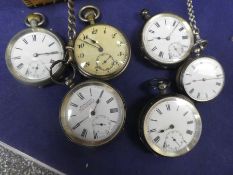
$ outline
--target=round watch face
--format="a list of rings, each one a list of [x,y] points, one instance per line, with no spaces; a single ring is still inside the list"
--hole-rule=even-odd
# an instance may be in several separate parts
[[[92,77],[103,79],[109,79],[113,78],[123,72],[127,66],[129,62],[130,58],[130,46],[128,41],[120,31],[113,27],[108,25],[99,24],[97,25],[89,26],[80,33],[76,40],[75,45],[75,53],[76,61],[82,74]]]
[[[104,83],[97,81],[91,80],[78,85],[69,92],[66,96],[64,100],[61,108],[60,117],[62,126],[66,134],[73,142],[86,146],[97,146],[102,145],[112,140],[119,132],[122,128],[126,117],[126,113],[123,101],[121,97],[116,90],[115,90],[110,86]]]
[[[199,113],[193,104],[186,100],[182,98],[178,97],[166,97],[154,103],[145,114],[144,119],[142,124],[143,128],[143,132],[145,140],[149,147],[155,152],[161,155],[171,157],[180,156],[188,152],[195,146],[199,139],[201,134],[202,125]]]
[[[16,34],[10,42],[7,48],[6,55],[6,62],[9,70],[16,79],[27,84],[38,85],[42,84],[50,79],[50,68],[53,62],[58,60],[62,60],[64,56],[64,52],[63,45],[59,38],[56,35],[49,31],[41,28],[30,28]],[[54,71],[58,71],[59,65],[54,68]]]
[[[181,82],[183,86],[186,93],[193,99],[197,101],[208,101],[213,99],[219,95],[222,90],[224,86],[224,82],[225,78],[223,69],[219,62],[218,62],[214,59],[207,57],[202,57],[197,59],[196,59],[190,63],[188,65],[183,71],[181,77]]]
[[[191,51],[194,41],[192,31],[190,26],[185,20],[178,16],[172,14],[164,13],[155,16],[149,19],[143,29],[142,38],[142,44],[147,56],[153,60],[151,61],[155,61],[159,63],[169,65],[176,64],[182,61],[187,58]]]

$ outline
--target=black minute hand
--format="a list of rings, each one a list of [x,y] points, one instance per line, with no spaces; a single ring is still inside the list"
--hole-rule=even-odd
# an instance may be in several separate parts
[[[74,126],[71,128],[74,130],[80,126],[81,124],[82,123],[88,119],[90,117],[87,117],[85,118],[79,122]]]

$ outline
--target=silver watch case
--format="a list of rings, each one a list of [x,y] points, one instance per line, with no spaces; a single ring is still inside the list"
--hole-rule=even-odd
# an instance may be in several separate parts
[[[148,60],[149,61],[155,66],[159,68],[168,69],[174,69],[178,67],[180,65],[187,59],[190,54],[192,50],[192,47],[190,47],[186,54],[182,57],[179,62],[175,63],[163,63],[157,60],[155,60],[152,56],[151,57],[147,51],[146,52],[144,41],[143,43],[144,31],[145,29],[147,24],[152,23],[150,22],[155,20],[154,19],[162,16],[163,17],[169,16],[177,18],[181,21],[182,21],[186,28],[189,32],[191,37],[191,46],[195,45],[194,44],[194,36],[191,28],[187,21],[183,18],[179,16],[172,13],[160,13],[158,14],[153,16],[148,19],[144,25],[142,30],[141,33],[141,49],[144,59]]]
[[[139,135],[140,139],[147,149],[153,153],[153,154],[168,157],[176,157],[181,156],[191,151],[197,144],[201,136],[202,130],[202,121],[199,112],[196,112],[197,110],[192,100],[191,100],[187,97],[181,94],[166,94],[168,95],[163,95],[152,100],[148,103],[146,105],[142,110],[139,116],[139,120],[138,127]],[[181,150],[180,151],[173,154],[168,154],[160,149],[156,148],[155,148],[153,149],[147,141],[145,137],[144,123],[147,113],[151,107],[157,103],[163,102],[166,98],[170,98],[175,100],[179,100],[180,99],[185,100],[190,103],[193,107],[193,114],[195,115],[197,126],[198,124],[197,131],[196,133],[195,131],[194,139],[189,143],[188,147],[186,147]]]
[[[194,99],[188,95],[188,94],[185,90],[183,82],[184,73],[189,65],[196,60],[202,57],[197,57],[195,58],[189,58],[178,70],[176,76],[176,83],[178,90],[182,93],[183,93],[193,100],[197,102],[206,102],[214,100],[221,92],[223,90],[219,91],[219,92],[216,97],[210,100],[206,101],[198,101],[195,99]],[[208,56],[204,56],[207,57],[210,59],[212,59],[218,62],[214,57]],[[224,74],[224,78],[225,76],[224,69],[222,68]],[[223,88],[225,83],[225,78],[224,80]],[[220,62],[219,64],[221,65]]]
[[[107,144],[117,137],[120,133],[123,130],[126,118],[126,104],[124,99],[120,92],[107,83],[105,83],[105,82],[93,79],[91,79],[78,84],[67,93],[64,98],[61,105],[59,114],[60,124],[65,134],[71,142],[72,142],[79,145],[87,147],[96,147],[101,146],[105,144]],[[111,89],[113,93],[115,93],[121,99],[122,103],[122,111],[123,119],[118,129],[114,134],[107,138],[103,140],[95,142],[88,141],[84,141],[78,138],[73,134],[68,125],[66,121],[66,111],[69,101],[69,100],[74,93],[79,89],[87,85],[98,85],[106,87]]]
[[[39,81],[30,80],[25,78],[15,71],[11,62],[11,52],[14,45],[17,40],[24,35],[34,32],[40,32],[45,33],[52,36],[54,38],[55,38],[62,48],[63,52],[63,59],[64,57],[64,44],[60,37],[56,34],[46,29],[38,27],[34,27],[32,28],[28,28],[19,32],[15,35],[13,37],[10,41],[7,47],[5,55],[6,64],[8,69],[13,76],[16,80],[23,84],[32,86],[41,87],[45,86],[51,83],[52,82],[49,76],[47,79],[43,79]],[[59,69],[55,73],[54,72],[55,76],[59,76],[61,74],[62,70],[62,69],[63,68]]]

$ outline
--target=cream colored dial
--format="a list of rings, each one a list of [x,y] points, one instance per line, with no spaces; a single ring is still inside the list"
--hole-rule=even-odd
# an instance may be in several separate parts
[[[111,26],[103,24],[98,24],[96,25],[92,25],[84,29],[79,35],[76,40],[75,45],[75,57],[81,73],[86,76],[91,77],[103,79],[109,79],[113,78],[117,76],[124,71],[127,66],[130,59],[130,47],[129,43],[122,33],[117,29]]]

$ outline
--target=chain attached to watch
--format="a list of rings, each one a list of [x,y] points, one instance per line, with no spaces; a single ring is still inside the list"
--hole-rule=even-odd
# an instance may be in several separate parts
[[[207,40],[203,40],[200,35],[200,31],[198,27],[197,26],[196,17],[194,11],[193,0],[187,0],[187,4],[189,19],[190,25],[193,31],[195,43],[193,47],[193,51],[196,56],[200,56],[201,53],[205,48],[207,46],[208,42]]]
[[[76,19],[74,9],[74,0],[69,0],[67,1],[68,11],[68,42],[65,48],[66,50],[64,59],[62,60],[55,61],[52,65],[50,69],[50,75],[53,82],[57,84],[65,85],[71,88],[72,87],[75,85],[74,81],[76,74],[76,67],[74,63],[74,44],[76,37]],[[58,64],[62,64],[63,71],[64,71],[68,68],[66,67],[71,67],[72,69],[72,71],[68,76],[64,77],[58,79],[53,73],[53,68]]]

